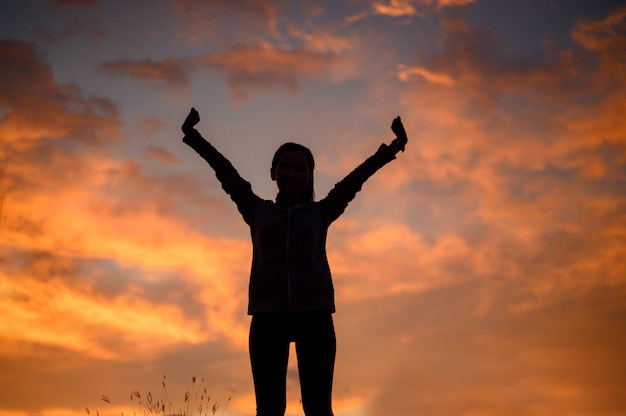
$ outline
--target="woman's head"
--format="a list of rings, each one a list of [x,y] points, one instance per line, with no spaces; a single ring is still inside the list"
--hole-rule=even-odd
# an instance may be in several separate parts
[[[271,176],[272,180],[276,181],[279,189],[279,193],[289,196],[298,196],[303,200],[310,201],[314,201],[313,174],[315,164],[313,156],[310,150],[305,146],[292,142],[288,142],[280,146],[275,153],[272,161],[271,172]]]

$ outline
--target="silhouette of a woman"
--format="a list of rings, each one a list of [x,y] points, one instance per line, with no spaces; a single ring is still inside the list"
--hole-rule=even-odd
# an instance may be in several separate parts
[[[299,144],[289,142],[280,146],[273,157],[270,173],[278,188],[278,193],[275,201],[264,200],[253,193],[250,183],[242,179],[230,162],[193,128],[200,120],[198,112],[192,108],[182,126],[184,141],[209,163],[225,191],[235,203],[244,220],[250,228],[253,250],[249,289],[248,314],[252,316],[249,338],[249,349],[257,406],[257,416],[283,416],[286,408],[286,377],[290,342],[295,342],[303,408],[306,416],[332,416],[331,396],[336,348],[336,341],[332,315],[335,311],[333,286],[325,248],[328,226],[339,217],[367,179],[404,149],[408,139],[399,116],[394,119],[391,127],[397,138],[388,145],[382,144],[377,151],[342,180],[321,201],[314,201],[313,181],[314,159],[309,149]]]

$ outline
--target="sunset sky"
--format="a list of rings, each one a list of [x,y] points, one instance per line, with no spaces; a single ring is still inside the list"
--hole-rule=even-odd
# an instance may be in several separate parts
[[[162,376],[173,411],[181,408],[194,375],[229,416],[256,414],[247,346],[247,290],[251,253],[249,230],[205,161],[183,143],[180,125],[192,105],[200,112],[199,131],[228,158],[261,198],[274,199],[277,190],[269,175],[271,157],[281,142],[296,141],[310,147],[316,158],[315,183],[318,200],[381,144],[394,139],[389,125],[400,114],[410,139],[405,152],[370,179],[329,233],[328,252],[336,290],[338,347],[334,391],[335,416],[626,416],[626,6],[619,0],[151,0],[0,0],[0,416],[58,416],[134,414],[129,395],[135,390],[163,398]],[[288,415],[302,415],[293,349],[288,376]],[[115,408],[100,400],[107,395]]]

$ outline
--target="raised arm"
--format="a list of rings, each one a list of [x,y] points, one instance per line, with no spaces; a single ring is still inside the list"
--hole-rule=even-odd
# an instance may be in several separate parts
[[[337,184],[322,201],[326,206],[328,214],[328,223],[332,222],[341,215],[349,203],[361,189],[363,184],[375,173],[382,167],[396,158],[395,155],[400,151],[404,152],[408,138],[403,125],[399,116],[392,121],[391,128],[396,137],[389,145],[382,143],[376,152],[362,163]]]
[[[182,130],[185,135],[191,133],[195,126],[199,123],[200,119],[198,111],[194,108],[191,108],[190,112],[187,116],[181,127]]]
[[[396,140],[395,138],[390,145],[395,156],[400,149],[404,153],[406,143],[408,142],[408,138],[400,117],[398,116],[392,120],[391,129],[396,136]]]
[[[256,197],[252,191],[250,183],[243,179],[228,159],[224,156],[206,140],[199,133],[194,127],[200,120],[199,114],[193,107],[181,127],[184,134],[183,142],[188,145],[198,153],[201,157],[205,159],[214,171],[217,178],[221,184],[224,190],[236,204],[245,221],[250,224],[252,220],[252,213],[254,200]]]

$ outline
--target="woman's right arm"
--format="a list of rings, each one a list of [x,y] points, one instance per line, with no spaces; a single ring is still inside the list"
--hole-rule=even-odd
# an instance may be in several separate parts
[[[188,145],[198,153],[201,157],[205,159],[214,171],[217,178],[224,190],[236,204],[246,223],[251,224],[254,201],[256,197],[251,188],[250,183],[243,179],[228,159],[222,155],[219,151],[206,140],[201,135],[194,127],[199,121],[199,116],[196,110],[192,108],[190,112],[182,126],[184,135],[183,142]]]

